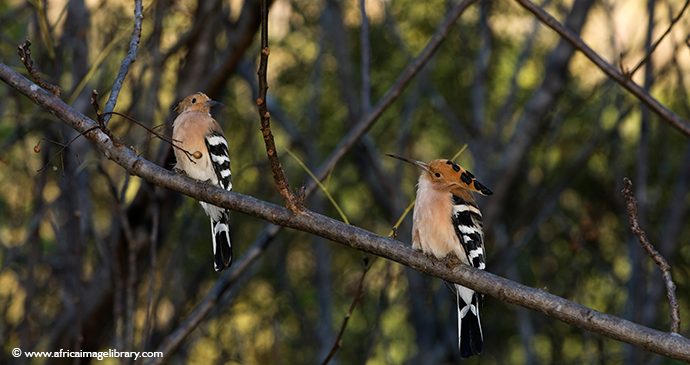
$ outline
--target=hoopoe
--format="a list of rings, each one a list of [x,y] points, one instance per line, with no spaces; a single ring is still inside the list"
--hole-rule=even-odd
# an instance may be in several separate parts
[[[440,259],[450,254],[454,255],[462,262],[481,270],[485,269],[484,235],[482,229],[482,215],[472,196],[472,191],[485,195],[492,195],[491,191],[475,179],[472,174],[451,160],[439,159],[426,163],[389,154],[388,156],[413,164],[422,170],[418,183],[413,214],[412,247]],[[483,296],[471,289],[452,283],[452,289],[456,295],[458,323],[458,344],[462,358],[480,354],[483,346],[483,336],[479,314]]]
[[[173,141],[175,145],[174,152],[177,162],[174,169],[183,172],[190,177],[198,180],[207,181],[226,190],[232,190],[230,163],[227,141],[219,124],[210,114],[211,107],[220,103],[213,101],[204,93],[198,92],[184,98],[175,108],[179,114],[173,123]],[[228,210],[200,201],[201,206],[210,218],[214,259],[214,270],[220,271],[230,266],[232,258],[232,249],[230,235],[229,214]]]

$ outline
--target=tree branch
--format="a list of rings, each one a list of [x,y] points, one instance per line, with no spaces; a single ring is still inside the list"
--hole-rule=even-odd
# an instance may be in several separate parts
[[[326,357],[322,362],[322,365],[328,365],[342,345],[342,338],[347,327],[347,325],[358,303],[361,301],[363,294],[364,281],[367,273],[371,267],[366,256],[364,259],[364,268],[360,277],[354,297],[347,312],[344,317],[336,339],[330,351]]]
[[[175,330],[165,337],[161,344],[156,350],[163,353],[165,357],[159,358],[153,358],[145,363],[148,365],[155,365],[163,363],[167,357],[171,355],[189,333],[206,317],[222,298],[223,294],[229,290],[262,254],[275,235],[279,232],[280,226],[270,225],[268,229],[253,242],[240,259],[233,263],[230,270],[225,271],[217,281],[213,287],[195,307],[191,311],[179,325]]]
[[[658,46],[663,40],[671,31],[674,26],[681,18],[687,8],[690,4],[690,0],[686,0],[685,4],[683,6],[677,15],[671,21],[669,25],[665,31],[651,46],[644,56],[633,69],[628,72],[627,71],[628,77],[632,77],[647,61],[651,56]]]
[[[679,333],[680,327],[680,320],[679,307],[675,292],[676,287],[671,274],[671,268],[666,260],[654,247],[649,241],[644,230],[640,227],[637,216],[637,202],[634,195],[632,187],[632,183],[629,178],[624,178],[624,187],[622,191],[625,197],[627,214],[629,219],[632,232],[638,237],[639,243],[660,269],[662,273],[667,291],[667,295],[669,299],[670,311],[670,316],[672,321],[671,328],[672,333]]]
[[[315,174],[320,180],[324,179],[340,160],[351,148],[369,129],[391,104],[396,101],[411,81],[422,69],[426,65],[450,32],[453,26],[467,8],[479,0],[465,0],[453,7],[448,13],[422,51],[412,60],[408,64],[395,81],[386,91],[376,104],[353,125],[321,166],[315,170]],[[313,181],[306,185],[305,194],[307,197],[318,186]]]
[[[290,186],[279,159],[270,125],[270,114],[268,110],[266,100],[268,87],[267,78],[267,74],[268,58],[270,51],[268,44],[268,9],[267,0],[261,0],[261,43],[260,62],[258,71],[259,89],[259,95],[256,101],[261,123],[261,129],[268,157],[276,186],[284,201],[288,209],[296,214],[302,210],[302,202],[293,193],[290,189]]]
[[[461,265],[451,268],[440,262],[434,261],[396,240],[383,237],[362,229],[307,210],[297,215],[279,206],[237,193],[229,192],[214,186],[173,173],[139,156],[131,149],[123,145],[117,145],[99,129],[95,128],[96,122],[90,119],[5,65],[0,63],[0,79],[84,135],[108,158],[125,168],[129,173],[140,177],[152,184],[180,192],[199,200],[254,216],[279,225],[314,234],[358,250],[389,259],[430,275],[474,289],[503,301],[539,311],[551,317],[583,329],[638,346],[650,351],[676,359],[690,361],[690,340],[678,334],[669,334],[637,324],[621,318],[599,312],[539,289],[532,288],[466,265]]]
[[[134,19],[134,28],[130,40],[128,53],[122,62],[117,76],[114,82],[107,102],[106,103],[103,115],[104,115],[103,123],[106,127],[111,117],[111,112],[114,111],[120,91],[122,87],[126,76],[132,63],[135,61],[141,36],[143,15],[143,11],[142,0],[135,0]]]
[[[21,44],[17,47],[17,51],[20,59],[34,81],[42,87],[48,90],[55,95],[59,96],[61,91],[59,87],[47,82],[41,78],[39,69],[34,65],[33,59],[31,57],[31,49],[30,51],[31,42],[27,39]]]
[[[577,35],[565,27],[550,14],[540,7],[528,0],[516,0],[521,6],[535,15],[544,24],[559,34],[562,38],[566,40],[574,47],[580,51],[592,62],[608,76],[617,82],[646,105],[653,111],[663,120],[677,129],[682,133],[690,137],[690,123],[668,109],[627,76],[618,71],[615,67],[604,60],[598,53],[593,50]]]

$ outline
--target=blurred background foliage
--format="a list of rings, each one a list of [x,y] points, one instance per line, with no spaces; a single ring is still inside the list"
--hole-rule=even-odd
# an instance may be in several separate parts
[[[690,225],[686,224],[690,197],[690,145],[687,138],[660,119],[515,3],[482,1],[466,11],[430,62],[350,153],[336,165],[323,182],[353,224],[385,236],[413,197],[418,172],[383,155],[392,152],[423,160],[453,156],[465,143],[470,147],[457,159],[497,194],[478,200],[485,214],[489,271],[657,329],[669,330],[668,306],[660,274],[630,232],[620,192],[624,175],[634,180],[643,229],[672,266],[684,327],[690,322]],[[210,290],[220,275],[212,271],[209,223],[195,200],[154,187],[130,175],[89,146],[77,133],[5,85],[0,85],[0,321],[1,363],[15,362],[8,353],[15,346],[27,350],[155,350]],[[311,178],[285,150],[289,150],[315,171],[358,119],[367,114],[434,32],[455,1],[366,0],[369,48],[362,42],[359,0],[274,0],[270,11],[269,108],[281,158],[293,187],[304,185]],[[168,134],[176,100],[200,90],[226,105],[216,113],[230,142],[234,190],[279,204],[260,135],[256,109],[258,42],[258,0],[144,0],[143,32],[138,55],[124,84],[116,110]],[[331,349],[364,269],[362,253],[304,233],[286,230],[267,242],[261,255],[174,353],[167,354],[170,363],[310,364],[320,362]],[[133,2],[110,0],[35,1],[0,0],[0,60],[23,72],[15,49],[26,37],[32,41],[33,56],[45,79],[62,87],[62,98],[93,119],[88,95],[98,89],[103,106],[127,48],[132,27]],[[458,363],[454,299],[442,282],[385,260],[371,258],[362,300],[352,315],[334,364],[401,364]],[[485,353],[464,363],[501,364],[670,364],[674,362],[488,297],[483,308]],[[543,0],[539,5],[567,24],[609,62],[631,70],[684,7],[683,1]],[[685,13],[633,79],[680,116],[690,117],[688,90],[690,14]],[[127,120],[114,116],[109,126],[116,135],[147,158],[169,168],[174,162],[169,146]],[[232,212],[235,261],[255,242],[261,241],[267,222]],[[319,191],[307,201],[307,207],[334,217],[340,217]],[[398,230],[398,239],[409,243],[409,216]]]

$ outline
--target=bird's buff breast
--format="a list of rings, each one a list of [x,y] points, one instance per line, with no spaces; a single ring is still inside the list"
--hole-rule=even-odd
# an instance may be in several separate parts
[[[450,193],[435,191],[420,184],[414,211],[413,216],[413,240],[412,244],[413,248],[435,256],[440,259],[446,256],[451,252],[454,252],[458,258],[463,258],[461,251],[462,247],[453,227],[451,217],[452,212],[451,197]]]
[[[205,129],[194,128],[190,118],[199,117],[193,113],[188,112],[181,115],[175,122],[173,133],[174,144],[180,148],[174,148],[174,153],[177,161],[176,167],[184,171],[189,177],[203,181],[209,181],[214,184],[217,184],[217,177],[212,167],[206,146],[204,142],[206,133],[209,132]],[[202,153],[198,159],[191,155],[197,152]],[[198,144],[189,143],[185,141],[196,141]],[[184,134],[187,138],[181,138]],[[186,150],[190,155],[185,152]]]

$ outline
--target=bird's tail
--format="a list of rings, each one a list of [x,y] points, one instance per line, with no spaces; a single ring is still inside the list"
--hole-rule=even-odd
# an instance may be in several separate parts
[[[458,322],[458,343],[462,357],[470,357],[481,353],[483,345],[483,337],[479,313],[480,302],[481,300],[480,294],[468,288],[455,284],[457,302]]]
[[[215,271],[220,271],[229,267],[232,260],[232,247],[230,237],[230,226],[228,220],[228,216],[227,212],[223,212],[218,221],[211,220],[211,225],[213,242],[214,264]]]

